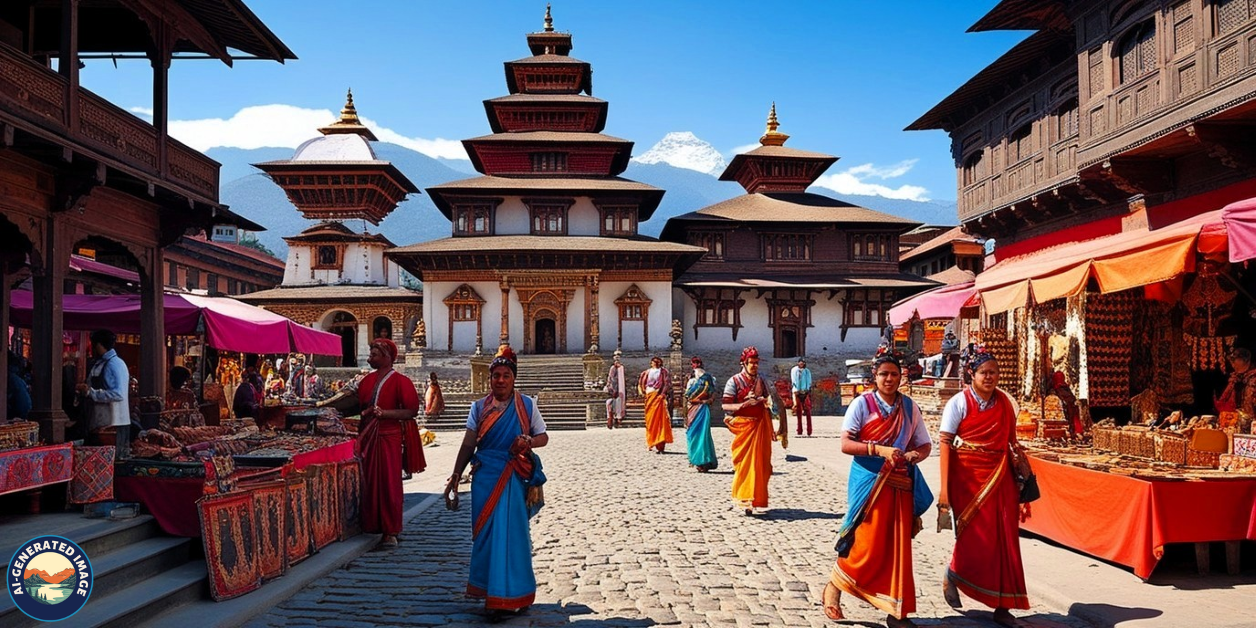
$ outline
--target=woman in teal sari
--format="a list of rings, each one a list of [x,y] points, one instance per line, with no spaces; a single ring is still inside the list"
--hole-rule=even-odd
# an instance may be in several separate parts
[[[531,451],[549,443],[545,425],[534,400],[517,392],[514,387],[517,366],[514,352],[504,344],[490,366],[491,394],[472,403],[463,442],[445,490],[446,507],[457,511],[459,504],[457,488],[467,463],[475,464],[471,490],[473,542],[470,571],[466,593],[470,597],[485,600],[486,609],[495,613],[523,612],[534,602],[536,583],[532,563],[529,518],[540,505],[540,486],[544,481],[539,461]]]
[[[695,376],[688,381],[686,392],[686,398],[688,402],[688,409],[686,418],[688,455],[691,466],[704,473],[717,467],[717,459],[710,431],[711,421],[711,405],[718,397],[716,390],[717,383],[712,376],[705,371],[702,358],[694,356],[691,361]]]

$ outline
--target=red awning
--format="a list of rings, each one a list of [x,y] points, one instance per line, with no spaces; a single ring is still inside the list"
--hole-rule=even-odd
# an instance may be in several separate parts
[[[890,309],[887,315],[891,324],[900,325],[910,320],[916,314],[922,319],[952,319],[958,317],[961,308],[977,293],[973,281],[961,284],[942,286],[910,297],[899,302]]]

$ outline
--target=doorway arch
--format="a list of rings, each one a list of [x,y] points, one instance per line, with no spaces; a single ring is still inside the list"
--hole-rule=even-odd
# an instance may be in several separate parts
[[[543,314],[537,316],[534,320],[534,334],[535,344],[534,353],[539,354],[552,354],[557,353],[558,345],[557,334],[558,330],[555,318]]]
[[[347,311],[338,310],[330,313],[324,318],[323,329],[341,337],[341,358],[339,366],[344,367],[358,367],[357,356],[357,348],[358,322],[355,316]]]

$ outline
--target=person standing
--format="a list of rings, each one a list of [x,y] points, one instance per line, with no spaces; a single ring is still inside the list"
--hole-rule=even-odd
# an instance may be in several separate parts
[[[77,385],[77,391],[91,402],[88,414],[90,418],[89,430],[94,431],[112,426],[116,429],[115,436],[116,458],[121,459],[128,458],[130,453],[130,415],[129,388],[130,376],[128,367],[115,351],[116,333],[106,329],[98,329],[89,334],[95,361],[88,372],[89,381]]]
[[[490,365],[490,394],[472,404],[468,416],[466,432],[444,492],[447,509],[459,509],[458,484],[468,463],[475,464],[471,488],[473,541],[467,589],[467,596],[485,600],[486,609],[498,613],[521,612],[534,602],[537,581],[533,571],[529,518],[539,506],[540,486],[545,480],[538,460],[531,451],[548,445],[549,436],[535,400],[516,391],[517,360],[512,349],[504,344]]]
[[[711,406],[717,397],[716,392],[717,383],[713,377],[705,371],[703,360],[696,356],[691,359],[694,374],[687,384],[685,396],[688,403],[686,419],[686,435],[689,463],[700,472],[704,473],[718,467],[714,443],[711,436]]]
[[[944,409],[940,425],[941,479],[938,507],[940,519],[954,514],[955,543],[952,559],[944,577],[943,588],[945,601],[954,608],[961,607],[960,592],[994,609],[994,622],[1012,627],[1017,624],[1009,609],[1028,609],[1029,605],[1019,544],[1019,495],[1015,475],[1026,474],[1025,457],[1015,436],[1017,410],[1011,398],[998,388],[999,366],[993,355],[978,347],[966,366],[973,383],[950,399]],[[1013,451],[1019,452],[1022,469],[1013,469]]]
[[[245,357],[245,370],[241,375],[241,381],[235,391],[232,404],[233,412],[237,419],[248,418],[260,419],[265,392],[262,379],[257,369],[258,355],[250,354]]]
[[[771,456],[771,443],[778,437],[772,423],[774,412],[779,412],[783,405],[775,396],[774,386],[759,374],[759,354],[754,346],[743,349],[740,358],[742,370],[728,380],[722,395],[722,406],[726,413],[725,424],[733,434],[732,453],[734,476],[732,487],[732,499],[749,515],[765,513],[768,504],[768,482],[772,473]],[[780,433],[785,433],[786,419],[781,415]]]
[[[418,473],[424,469],[425,462],[414,419],[421,407],[414,382],[392,369],[399,349],[389,338],[376,338],[371,341],[368,363],[374,370],[363,378],[356,389],[362,409],[358,446],[362,462],[361,483],[361,518],[363,530],[368,533],[382,533],[379,547],[385,549],[397,547],[402,526],[403,492],[401,478],[403,472]],[[404,440],[405,456],[402,450]]]
[[[32,408],[32,398],[22,374],[21,358],[11,350],[7,350],[7,357],[8,366],[6,375],[7,381],[6,418],[10,420],[17,419],[27,419]]]
[[[1233,348],[1228,357],[1232,371],[1226,386],[1220,397],[1215,400],[1215,405],[1218,412],[1236,412],[1239,416],[1237,427],[1243,433],[1248,433],[1253,416],[1256,411],[1256,369],[1252,369],[1252,356],[1250,350],[1243,348]]]
[[[625,383],[625,372],[618,352],[615,353],[611,367],[608,370],[605,392],[611,395],[606,402],[607,426],[609,430],[617,427],[621,427],[625,411],[626,392]]]
[[[198,409],[198,402],[195,392],[188,387],[192,375],[190,370],[182,366],[174,366],[169,373],[169,381],[170,389],[167,393],[165,406],[166,410],[181,409]]]
[[[666,445],[674,441],[671,427],[670,408],[672,389],[671,375],[667,369],[663,367],[662,357],[654,356],[651,360],[651,367],[640,374],[638,382],[638,391],[644,398],[644,411],[646,439],[647,448],[662,454]]]
[[[812,436],[812,414],[811,399],[812,377],[811,371],[807,368],[805,359],[800,358],[796,366],[791,369],[791,390],[793,398],[793,407],[797,423],[797,435],[801,436],[803,432],[803,415],[806,415],[806,436]]]
[[[439,420],[441,414],[445,408],[445,404],[442,392],[437,376],[436,372],[432,371],[429,376],[429,382],[425,394],[425,405],[424,412],[426,421],[431,422]]]
[[[881,355],[873,363],[875,390],[864,394],[851,404],[844,418],[841,440],[842,453],[853,456],[848,483],[847,514],[839,531],[837,558],[824,592],[823,610],[829,619],[841,620],[840,596],[843,591],[887,613],[887,627],[896,628],[914,625],[906,616],[916,611],[911,546],[911,540],[921,529],[920,515],[930,507],[933,497],[916,465],[930,453],[932,444],[919,407],[899,390],[903,375],[901,364],[891,355]]]

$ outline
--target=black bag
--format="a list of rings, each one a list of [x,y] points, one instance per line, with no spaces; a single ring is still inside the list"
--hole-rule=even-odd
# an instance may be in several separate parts
[[[1019,503],[1029,503],[1040,499],[1040,491],[1036,477],[1036,474],[1030,473],[1027,477],[1021,478],[1018,482],[1020,486],[1019,497]]]

